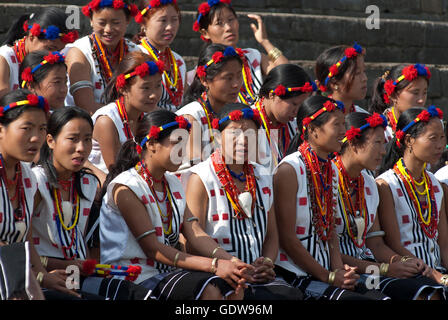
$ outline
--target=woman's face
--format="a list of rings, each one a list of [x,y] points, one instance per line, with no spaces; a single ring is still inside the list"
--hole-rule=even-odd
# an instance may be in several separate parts
[[[67,172],[72,173],[81,170],[87,160],[92,148],[92,133],[93,129],[88,121],[82,118],[74,118],[66,123],[55,137],[50,134],[47,135],[47,143],[53,154],[53,164],[58,172],[58,173]]]
[[[297,115],[298,111],[304,100],[308,98],[312,94],[308,93],[297,96],[285,99],[282,99],[275,95],[266,100],[265,104],[267,112],[273,115],[273,116],[277,122],[284,124],[294,120]]]
[[[356,68],[354,71],[354,77],[349,86],[352,74],[351,72],[346,72],[343,77],[339,82],[339,94],[341,99],[352,100],[352,101],[361,100],[365,98],[367,91],[367,76],[365,71],[365,67],[364,56],[360,55],[356,57]]]
[[[49,51],[51,52],[56,51],[60,51],[65,48],[66,43],[62,42],[60,38],[54,40],[40,39],[39,38],[32,35],[28,35],[29,42],[28,53],[35,51]]]
[[[44,97],[48,102],[51,109],[54,110],[58,109],[64,106],[65,99],[68,91],[67,84],[67,70],[65,65],[59,65],[51,69],[43,80],[30,88],[33,93]]]
[[[338,109],[332,112],[331,112],[327,122],[319,127],[314,127],[308,135],[308,141],[319,147],[319,149],[328,154],[340,151],[342,145],[342,141],[345,135],[345,125],[344,120],[345,118],[343,112]]]
[[[205,79],[201,80],[203,84],[207,91],[207,96],[216,102],[223,104],[234,102],[236,102],[238,98],[238,93],[239,93],[243,83],[242,72],[242,66],[240,62],[234,59],[228,61],[222,66],[221,70],[213,79],[209,80]]]
[[[424,107],[427,97],[428,81],[423,77],[418,77],[411,82],[408,86],[403,89],[396,95],[391,97],[394,106],[401,113],[413,107]]]
[[[45,138],[47,121],[45,113],[39,109],[31,109],[24,112],[15,120],[6,126],[0,125],[0,143],[2,152],[6,155],[19,161],[31,162],[39,152]]]
[[[427,124],[422,132],[415,138],[410,138],[408,143],[406,145],[406,150],[403,152],[407,152],[411,151],[416,158],[422,161],[429,163],[436,163],[440,158],[442,154],[445,149],[446,143],[446,139],[441,119],[436,118],[432,118]]]
[[[182,162],[182,160],[185,156],[185,152],[186,145],[188,138],[188,131],[185,129],[175,129],[171,134],[160,141],[154,142],[147,142],[147,147],[150,152],[146,152],[145,161],[155,162],[160,167],[164,168],[166,171],[173,172],[177,171]]]
[[[375,170],[381,163],[382,159],[386,153],[385,147],[384,128],[380,126],[373,129],[374,130],[370,129],[363,144],[355,147],[356,149],[352,155],[354,156],[364,169]]]
[[[146,19],[144,24],[145,30],[145,35],[152,45],[154,45],[158,50],[162,50],[167,47],[169,47],[175,38],[177,34],[180,24],[180,19],[179,14],[173,5],[169,4],[158,9],[148,18]]]
[[[249,161],[256,161],[256,150],[252,149],[257,147],[257,127],[253,120],[249,119],[243,119],[238,121],[231,121],[221,133],[220,140],[221,150],[227,164],[243,164]]]
[[[91,25],[93,32],[97,35],[99,39],[110,51],[114,50],[121,40],[125,35],[129,21],[124,11],[122,10],[116,10],[112,8],[105,8],[93,12],[91,20]]]
[[[134,108],[142,112],[148,113],[155,110],[162,94],[162,90],[161,75],[158,73],[150,76],[148,75],[142,78],[139,76],[135,76],[133,84],[127,87],[129,88],[122,93],[125,98],[127,104],[128,103]]]
[[[237,18],[231,10],[225,7],[224,6],[221,10],[217,11],[210,24],[207,29],[208,30],[203,29],[199,30],[204,38],[210,40],[212,43],[235,47],[239,39],[239,23]]]

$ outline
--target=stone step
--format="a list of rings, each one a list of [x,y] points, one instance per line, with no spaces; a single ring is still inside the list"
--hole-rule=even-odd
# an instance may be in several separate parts
[[[267,29],[269,37],[274,44],[284,51],[285,55],[292,59],[303,60],[314,60],[322,51],[331,46],[342,44],[351,44],[356,41],[367,49],[367,60],[371,62],[418,62],[430,64],[446,64],[446,51],[448,47],[448,22],[419,21],[400,19],[381,19],[380,30],[369,30],[366,26],[366,18],[357,17],[329,16],[309,14],[255,12],[262,16]],[[182,24],[172,48],[182,55],[194,56],[198,54],[203,43],[195,32],[191,29],[196,13],[192,11],[182,11]],[[36,12],[41,10],[49,4],[18,4],[2,3],[0,7],[0,15],[4,21],[0,27],[0,39],[17,17],[26,12]],[[240,39],[239,46],[244,47],[253,47],[262,49],[255,40],[249,24],[253,21],[246,17],[247,12],[240,11]],[[88,20],[81,14],[80,35],[86,34],[91,31]],[[135,34],[139,28],[136,23],[132,21],[128,31],[129,35]],[[55,5],[65,9],[65,5]]]

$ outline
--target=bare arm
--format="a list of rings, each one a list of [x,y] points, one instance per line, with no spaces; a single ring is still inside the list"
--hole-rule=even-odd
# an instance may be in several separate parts
[[[102,156],[107,168],[115,164],[115,159],[121,146],[118,134],[117,129],[114,123],[109,117],[105,116],[100,116],[95,123],[93,134],[93,139],[97,141],[100,147],[101,152]]]
[[[10,79],[10,71],[9,66],[7,62],[3,56],[0,56],[0,99],[10,91],[10,83],[9,85]]]

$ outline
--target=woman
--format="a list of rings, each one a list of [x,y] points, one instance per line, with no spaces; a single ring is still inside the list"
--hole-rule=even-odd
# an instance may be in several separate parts
[[[20,80],[22,88],[26,88],[35,94],[43,96],[47,100],[52,111],[64,107],[64,103],[68,91],[67,86],[67,68],[65,64],[65,58],[60,52],[34,51],[27,55],[20,67]]]
[[[315,69],[316,81],[322,94],[339,101],[342,101],[346,107],[345,114],[356,111],[366,112],[364,109],[354,104],[354,101],[364,100],[367,92],[367,78],[365,70],[365,64],[364,59],[365,55],[365,51],[356,41],[353,47],[343,46],[338,46],[330,48],[321,53],[317,59]]]
[[[180,182],[176,176],[170,173],[177,170],[181,161],[175,161],[172,155],[182,157],[180,145],[183,139],[178,138],[190,125],[185,119],[165,110],[157,110],[148,114],[150,129],[145,136],[135,137],[135,141],[129,140],[124,144],[118,155],[116,165],[111,169],[103,189],[104,195],[100,218],[101,258],[103,263],[140,265],[142,270],[137,283],[151,290],[151,297],[161,300],[172,299],[192,300],[197,299],[222,299],[235,290],[238,298],[245,281],[244,273],[250,266],[227,254],[226,259],[208,258],[217,245],[202,229],[186,204],[184,191]],[[203,256],[194,255],[177,249],[180,234],[184,236],[195,252]]]
[[[401,114],[398,120],[394,139],[389,142],[386,155],[383,160],[381,167],[382,174],[376,179],[381,200],[378,209],[380,223],[386,234],[385,241],[388,246],[400,255],[421,259],[424,263],[424,270],[423,274],[427,275],[438,283],[446,286],[448,282],[448,276],[444,275],[448,266],[448,234],[442,186],[432,173],[425,170],[426,163],[436,163],[445,149],[445,135],[441,120],[443,111],[431,105],[427,110],[419,107],[410,108]]]
[[[30,52],[42,50],[51,51],[60,51],[68,44],[74,42],[78,37],[77,31],[69,31],[66,26],[67,16],[64,11],[58,8],[49,7],[44,9],[41,13],[23,15],[14,22],[7,34],[3,45],[0,49],[0,98],[10,91],[14,90],[20,87],[19,79],[20,75],[19,68],[24,59]]]
[[[114,70],[123,59],[128,52],[137,51],[137,46],[124,37],[127,27],[130,22],[131,16],[135,16],[138,10],[135,5],[131,4],[128,0],[99,1],[95,0],[82,8],[82,13],[90,19],[90,24],[93,30],[92,34],[77,40],[74,44],[70,46],[66,56],[69,80],[69,94],[66,100],[66,105],[76,105],[86,110],[92,114],[98,109],[105,104],[102,96],[106,87],[113,75]]]
[[[144,36],[140,41],[140,49],[145,53],[151,56],[154,61],[162,61],[166,69],[163,74],[162,80],[163,86],[161,99],[158,103],[158,107],[175,112],[181,106],[185,89],[186,81],[186,65],[184,59],[178,54],[170,49],[170,45],[174,40],[179,29],[181,18],[181,13],[176,0],[170,0],[162,2],[155,0],[139,0],[139,12],[134,20],[142,25]]]
[[[92,117],[94,124],[92,152],[89,157],[89,161],[100,171],[100,179],[103,183],[109,168],[115,163],[116,156],[122,144],[128,140],[133,138],[137,129],[138,123],[144,113],[148,113],[156,109],[161,93],[161,75],[164,69],[163,63],[159,61],[157,63],[153,62],[149,56],[141,52],[136,51],[128,54],[120,64],[106,89],[106,95],[108,104],[96,111]]]
[[[258,27],[254,24],[250,24],[256,40],[265,50],[267,54],[261,53],[256,49],[252,48],[245,48],[243,51],[244,55],[243,60],[243,71],[244,82],[239,95],[239,101],[248,105],[254,104],[260,87],[263,82],[263,77],[268,74],[271,69],[276,66],[284,63],[288,63],[288,60],[279,49],[272,44],[268,38],[263,22],[260,16],[255,14],[247,14],[249,18],[257,21]],[[237,15],[231,4],[231,0],[210,0],[199,5],[195,22],[193,26],[193,30],[200,33],[203,40],[210,43],[219,44],[236,48],[239,38],[239,24]]]
[[[427,99],[427,92],[431,75],[429,68],[421,64],[407,65],[402,64],[394,67],[390,70],[386,71],[384,75],[376,80],[371,101],[368,109],[372,112],[384,113],[388,119],[389,124],[386,133],[386,141],[392,140],[396,130],[397,120],[403,112],[412,107],[424,107]]]
[[[346,116],[345,121],[346,132],[342,149],[333,161],[338,169],[338,212],[336,220],[336,231],[338,235],[343,261],[358,268],[362,280],[360,284],[367,287],[376,281],[379,290],[393,299],[405,300],[418,299],[441,299],[442,287],[432,280],[421,275],[423,268],[423,261],[399,255],[386,245],[382,238],[385,234],[380,228],[377,212],[379,201],[378,191],[374,179],[364,170],[375,170],[381,162],[382,158],[385,154],[384,141],[384,130],[387,125],[387,121],[384,115],[376,113],[372,115],[365,113],[355,112]],[[367,276],[372,270],[376,270],[376,276]]]

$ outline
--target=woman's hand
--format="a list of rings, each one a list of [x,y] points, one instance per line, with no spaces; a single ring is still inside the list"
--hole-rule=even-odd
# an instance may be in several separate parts
[[[275,278],[274,265],[270,259],[267,259],[263,257],[259,257],[251,264],[255,267],[253,275],[254,280],[252,281],[255,283],[266,283],[274,280]]]
[[[262,20],[261,16],[254,14],[247,14],[248,18],[258,21],[256,26],[254,23],[249,24],[254,34],[256,41],[262,45],[263,45],[264,42],[269,41],[265,26]]]
[[[231,286],[235,289],[235,293],[237,294],[243,289],[247,287],[246,282],[246,278],[251,278],[249,274],[253,268],[253,267],[235,258],[231,260],[218,259],[217,268],[215,274],[223,279]]]
[[[344,264],[344,269],[336,271],[335,279],[333,285],[343,289],[352,290],[354,290],[356,285],[357,280],[359,279],[359,275],[356,273],[357,267],[351,267],[346,264]]]
[[[68,289],[66,285],[67,274],[66,274],[65,270],[62,270],[58,269],[45,274],[44,275],[41,286],[45,288],[54,290],[68,294],[76,296],[80,298],[81,298],[81,295],[76,292],[75,290]]]
[[[387,276],[398,278],[409,278],[424,273],[428,276],[430,272],[429,268],[421,259],[415,258],[409,258],[404,261],[397,261],[390,264],[388,269]]]

